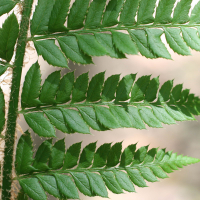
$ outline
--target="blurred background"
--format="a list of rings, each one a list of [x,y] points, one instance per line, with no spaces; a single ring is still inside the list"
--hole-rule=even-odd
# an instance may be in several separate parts
[[[168,80],[174,80],[174,85],[182,83],[184,89],[189,88],[190,92],[200,96],[200,53],[198,52],[192,51],[192,56],[180,56],[170,51],[172,55],[173,60],[168,60],[159,58],[154,60],[148,59],[140,55],[132,56],[127,56],[127,59],[113,59],[107,56],[101,57],[95,57],[93,65],[82,66],[69,62],[70,69],[75,72],[76,77],[81,74],[88,71],[90,78],[99,72],[106,71],[105,75],[105,79],[114,74],[121,74],[121,77],[131,73],[137,73],[137,78],[143,75],[152,75],[152,78],[159,76],[161,85]],[[74,143],[82,141],[82,148],[91,142],[99,141],[97,143],[97,147],[104,143],[117,142],[123,141],[123,148],[131,144],[138,143],[137,148],[144,146],[149,145],[149,148],[157,147],[164,148],[168,151],[172,150],[177,153],[193,157],[200,158],[200,117],[196,117],[197,121],[179,122],[174,125],[163,125],[163,128],[158,129],[146,127],[148,128],[145,130],[129,129],[118,129],[110,131],[100,132],[91,130],[92,135],[74,134],[67,135],[57,131],[57,135],[58,139],[65,138],[67,148]],[[200,164],[196,164],[184,168],[169,175],[170,179],[159,180],[159,182],[146,184],[150,187],[144,188],[140,188],[136,187],[136,193],[126,193],[118,195],[109,192],[109,196],[110,200],[118,200],[122,199],[127,200],[198,200],[200,199]],[[23,81],[26,73],[29,68],[38,58],[36,53],[30,44],[27,49],[23,72],[21,85],[23,85]],[[39,56],[39,63],[41,67],[43,81],[51,72],[61,69],[50,66]],[[29,129],[22,115],[19,115],[18,123],[24,132]],[[31,131],[34,142],[34,147],[36,150],[43,140]],[[80,194],[80,200],[100,200],[100,197],[87,197]],[[62,69],[62,74],[69,72],[71,70]],[[10,88],[4,87],[4,92],[8,93]],[[18,136],[20,136],[22,131],[18,131]],[[3,16],[0,20],[4,21],[5,17]],[[50,199],[53,200],[52,196]]]

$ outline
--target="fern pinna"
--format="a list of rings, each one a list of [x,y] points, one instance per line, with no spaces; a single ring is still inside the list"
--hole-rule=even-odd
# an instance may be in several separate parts
[[[16,158],[16,171],[18,175],[17,179],[25,193],[34,200],[43,200],[47,199],[45,191],[57,198],[79,199],[78,190],[85,195],[90,196],[95,196],[108,197],[107,188],[114,193],[118,194],[123,193],[123,190],[130,192],[135,192],[134,184],[139,187],[147,187],[145,180],[149,182],[157,182],[159,177],[163,179],[168,177],[166,173],[170,173],[177,169],[200,161],[199,159],[197,159],[176,154],[171,151],[167,152],[163,149],[159,150],[155,148],[148,150],[148,146],[144,146],[136,150],[136,144],[129,145],[122,153],[122,143],[120,142],[112,145],[109,143],[102,144],[96,151],[96,142],[88,144],[81,152],[81,143],[76,143],[69,147],[65,154],[65,144],[64,139],[59,140],[52,146],[52,139],[44,141],[39,147],[33,159],[33,150],[31,137],[28,131],[23,135],[22,135],[18,143]]]
[[[55,127],[65,133],[71,133],[75,132],[89,134],[90,132],[89,127],[95,130],[102,131],[121,127],[130,128],[145,129],[145,124],[151,127],[158,128],[162,127],[162,123],[167,124],[172,124],[176,123],[175,121],[195,120],[194,115],[199,115],[200,111],[200,99],[193,94],[189,94],[189,89],[182,90],[182,83],[173,87],[173,81],[166,81],[159,90],[159,77],[150,79],[150,76],[145,76],[139,77],[136,81],[136,74],[131,74],[127,75],[120,80],[120,75],[113,75],[109,77],[104,81],[104,71],[96,75],[89,82],[88,73],[84,73],[74,80],[74,72],[70,72],[66,74],[61,78],[60,71],[55,71],[49,75],[42,86],[40,86],[41,80],[40,67],[38,63],[34,63],[27,73],[23,87],[21,101],[22,109],[19,113],[23,113],[26,121],[30,127],[36,133],[40,136],[47,137],[55,137]]]
[[[49,64],[62,67],[68,67],[66,58],[71,60],[76,63],[87,64],[93,63],[91,56],[100,56],[107,55],[116,58],[126,58],[125,54],[130,54],[134,55],[139,53],[148,58],[156,58],[160,57],[170,59],[171,57],[161,38],[161,34],[165,36],[166,41],[174,52],[183,55],[190,55],[189,47],[200,52],[199,26],[200,18],[198,13],[200,9],[200,2],[193,8],[189,18],[189,11],[191,7],[192,0],[182,0],[176,4],[174,9],[175,0],[160,0],[157,7],[156,0],[110,0],[107,4],[107,0],[93,0],[91,3],[90,0],[76,0],[69,11],[70,0],[61,0],[55,3],[53,0],[49,1],[39,0],[35,12],[31,21],[31,36],[28,40],[33,41],[38,54],[42,56]],[[55,39],[59,43],[59,47],[55,45]],[[66,16],[67,18],[67,26],[64,26]],[[48,15],[49,19],[42,20]],[[171,16],[174,7],[173,18]],[[45,9],[45,13],[40,11]],[[155,18],[153,16],[155,10]]]
[[[173,81],[167,81],[159,88],[159,77],[152,78],[148,75],[136,78],[136,74],[129,74],[120,79],[120,74],[112,75],[105,80],[105,72],[98,73],[89,81],[88,73],[84,73],[75,79],[74,72],[70,72],[61,77],[60,71],[56,71],[50,74],[41,87],[41,74],[39,62],[35,62],[28,71],[24,82],[21,95],[19,93],[21,76],[26,46],[27,43],[32,43],[38,55],[43,57],[50,65],[67,68],[69,60],[83,65],[93,63],[92,57],[105,55],[115,58],[126,58],[126,54],[135,55],[140,54],[148,58],[162,58],[171,59],[168,48],[181,55],[190,55],[190,48],[200,52],[200,1],[192,8],[192,0],[129,0],[77,0],[73,1],[69,0],[38,0],[34,10],[31,15],[33,0],[0,0],[0,16],[6,13],[12,12],[4,22],[0,31],[0,76],[9,68],[12,68],[13,72],[6,131],[5,137],[5,159],[3,165],[2,200],[11,200],[11,183],[17,179],[22,187],[16,199],[23,200],[30,198],[37,200],[47,200],[46,192],[60,199],[79,199],[78,190],[86,196],[95,196],[108,197],[107,189],[118,194],[124,191],[135,192],[134,186],[146,187],[146,181],[155,182],[159,178],[167,178],[167,173],[187,165],[199,162],[199,159],[187,157],[155,148],[148,150],[148,146],[144,146],[136,150],[136,144],[130,145],[122,152],[122,143],[111,144],[106,142],[96,150],[96,143],[89,144],[81,150],[81,143],[75,143],[66,150],[64,138],[52,144],[52,138],[56,136],[55,128],[65,133],[76,133],[90,134],[90,128],[100,131],[118,128],[128,128],[145,129],[146,125],[150,127],[161,128],[163,124],[174,124],[178,121],[195,120],[194,115],[200,115],[200,99],[186,89],[181,84],[173,86]],[[16,175],[13,179],[13,162],[16,121],[18,114],[23,115],[30,128],[41,137],[51,138],[44,141],[33,156],[33,142],[28,130],[21,136],[17,145],[15,164]],[[5,123],[5,102],[3,93],[0,89],[0,130],[3,130]],[[16,5],[22,7],[22,17],[19,21],[13,11]],[[18,108],[18,96],[21,96],[21,110]]]

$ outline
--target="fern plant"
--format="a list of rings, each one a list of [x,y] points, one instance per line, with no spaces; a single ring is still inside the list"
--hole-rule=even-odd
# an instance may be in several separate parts
[[[122,143],[106,143],[97,148],[96,143],[91,143],[81,149],[81,143],[76,143],[69,147],[65,143],[64,139],[53,142],[52,138],[56,138],[56,129],[68,134],[73,133],[89,134],[91,129],[99,131],[105,131],[118,128],[128,128],[145,129],[146,125],[155,128],[161,128],[163,124],[174,124],[178,121],[196,120],[194,116],[200,114],[200,99],[180,84],[174,86],[172,81],[167,81],[160,88],[159,77],[153,78],[148,75],[135,78],[137,74],[130,74],[120,78],[119,74],[112,75],[105,80],[105,72],[98,73],[89,80],[88,73],[83,73],[75,79],[74,72],[69,72],[61,76],[61,70],[51,73],[41,86],[41,74],[39,62],[32,63],[26,75],[21,94],[20,90],[20,83],[26,47],[27,43],[33,42],[37,54],[51,65],[68,69],[68,60],[84,65],[93,63],[92,56],[109,56],[113,58],[126,58],[126,54],[135,55],[139,53],[147,58],[159,58],[172,59],[165,43],[175,52],[181,55],[190,55],[190,48],[200,52],[200,1],[191,9],[192,0],[160,0],[157,5],[155,0],[75,0],[73,4],[70,0],[38,0],[35,8],[33,8],[33,0],[0,0],[0,15],[10,13],[0,29],[0,74],[2,75],[8,68],[12,69],[12,81],[8,111],[5,111],[5,103],[3,91],[0,89],[0,130],[6,129],[5,135],[1,133],[1,138],[5,141],[4,158],[2,165],[2,200],[18,199],[23,200],[30,198],[34,200],[47,200],[47,193],[59,199],[79,199],[79,192],[89,196],[95,196],[108,197],[108,190],[120,195],[124,191],[135,192],[135,186],[146,187],[146,182],[156,182],[160,178],[168,178],[167,174],[190,164],[197,163],[199,159],[178,155],[171,151],[167,152],[163,149],[154,148],[150,149],[146,146],[136,149],[136,144],[131,144],[122,151]],[[30,129],[20,136],[17,146],[14,149],[16,126],[16,120],[19,115],[23,115]],[[33,155],[33,142],[30,132],[46,138]],[[14,181],[18,181],[21,189],[17,196],[12,193],[11,186]],[[13,11],[16,6],[22,7],[21,19],[17,19]],[[160,37],[166,38],[166,43]]]

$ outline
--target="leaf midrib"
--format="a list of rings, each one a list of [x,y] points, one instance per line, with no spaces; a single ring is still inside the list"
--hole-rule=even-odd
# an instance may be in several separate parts
[[[59,174],[72,173],[77,172],[81,173],[92,172],[111,171],[115,170],[122,171],[130,169],[137,169],[137,170],[141,168],[147,167],[149,168],[153,166],[161,167],[161,165],[166,164],[168,165],[172,163],[176,165],[179,168],[174,162],[178,162],[182,163],[182,160],[178,159],[169,160],[171,159],[167,160],[166,162],[166,160],[162,161],[156,163],[156,160],[153,161],[153,162],[145,164],[141,163],[134,166],[118,167],[112,167],[106,168],[108,167],[98,168],[80,168],[60,170],[50,170],[45,172],[39,173],[41,172],[32,172],[34,173],[24,175],[24,174],[13,179],[18,180],[25,178],[35,177],[35,175],[54,175],[55,173]],[[190,165],[190,164],[191,163],[187,164]],[[174,171],[173,168],[172,170]]]
[[[131,26],[121,26],[119,22],[118,26],[115,27],[105,28],[100,27],[95,29],[84,29],[86,28],[76,30],[66,29],[69,30],[61,33],[48,34],[40,36],[30,37],[26,40],[29,41],[35,41],[43,39],[50,39],[62,36],[75,36],[78,34],[94,33],[99,32],[110,32],[114,30],[116,31],[119,30],[126,30],[124,31],[137,29],[156,28],[162,28],[160,29],[167,28],[179,28],[184,27],[193,28],[199,26],[200,26],[200,24],[162,24],[147,24],[143,25],[138,24]]]

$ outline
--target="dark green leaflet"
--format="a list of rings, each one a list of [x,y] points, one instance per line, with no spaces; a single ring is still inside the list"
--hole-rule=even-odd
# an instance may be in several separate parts
[[[200,104],[199,98],[190,95],[188,90],[183,90],[182,85],[177,85],[173,87],[173,81],[166,81],[159,90],[159,77],[151,78],[151,76],[143,76],[136,79],[136,74],[130,74],[125,76],[119,81],[119,75],[114,75],[104,80],[104,72],[97,74],[89,82],[88,73],[85,73],[79,76],[74,81],[74,72],[66,73],[62,78],[59,71],[54,72],[47,77],[42,87],[40,85],[40,73],[38,69],[38,63],[32,66],[27,74],[22,93],[22,102],[24,102],[24,115],[25,119],[29,125],[38,135],[46,137],[54,137],[55,132],[54,127],[65,133],[72,133],[76,132],[86,134],[90,133],[90,128],[101,131],[123,127],[130,128],[145,129],[145,124],[151,127],[161,128],[163,124],[173,124],[177,121],[195,120],[194,115],[199,115],[200,111],[198,108]],[[39,77],[32,84],[33,76]],[[33,113],[25,109],[32,109],[31,106],[35,109]],[[28,85],[29,86],[27,95],[25,89]],[[37,104],[31,104],[28,102],[37,102]],[[26,100],[28,94],[29,99]]]
[[[157,178],[168,178],[167,174],[184,166],[199,162],[200,160],[170,152],[165,152],[165,150],[156,148],[148,149],[148,146],[144,146],[136,150],[136,144],[129,145],[123,152],[122,149],[122,143],[108,144],[105,143],[96,149],[96,142],[86,145],[81,152],[81,143],[76,143],[69,147],[65,154],[65,148],[64,139],[60,140],[56,141],[51,149],[46,148],[41,151],[41,146],[37,151],[35,158],[38,162],[38,158],[48,167],[46,171],[50,170],[51,174],[31,174],[31,177],[26,176],[30,174],[27,170],[23,177],[22,171],[18,171],[20,176],[19,181],[24,193],[23,195],[27,195],[31,198],[45,200],[46,198],[45,192],[46,192],[60,199],[62,195],[66,198],[78,199],[79,197],[78,190],[85,195],[90,196],[95,196],[108,197],[107,189],[119,195],[124,190],[130,192],[135,192],[134,184],[140,187],[146,187],[146,181],[151,182],[157,181]],[[18,150],[16,155],[17,159],[20,158],[21,152],[23,145],[21,142],[25,135],[22,135],[17,147]],[[28,160],[32,160],[32,154],[27,154],[26,159]],[[27,135],[25,141],[29,141],[32,143],[30,135]],[[23,163],[24,167],[31,167],[29,162]],[[48,162],[47,157],[50,153],[50,162]],[[56,151],[58,151],[62,154],[57,155]],[[120,164],[120,168],[114,167]],[[40,158],[36,155],[40,153]],[[61,167],[63,171],[59,171]],[[56,160],[59,162],[52,162]],[[109,168],[105,168],[106,165]],[[52,172],[52,166],[54,169]]]

